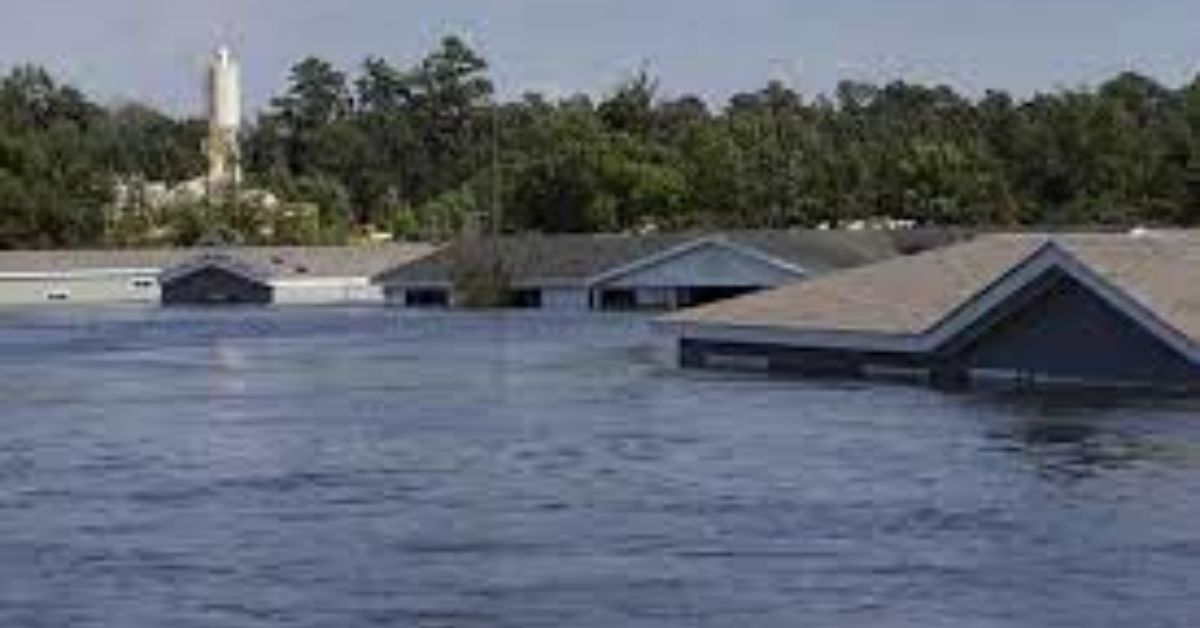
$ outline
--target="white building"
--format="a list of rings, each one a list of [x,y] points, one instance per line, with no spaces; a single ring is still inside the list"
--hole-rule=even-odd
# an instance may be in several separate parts
[[[241,183],[240,147],[241,105],[240,68],[229,49],[221,46],[210,63],[207,82],[209,132],[206,148],[208,163],[208,173],[207,180],[210,195]]]
[[[17,251],[0,252],[0,306],[127,304],[156,305],[162,300],[161,278],[174,276],[181,267],[195,264],[206,256],[220,255],[237,261],[246,267],[260,269],[273,291],[275,304],[321,304],[376,303],[383,301],[382,289],[371,284],[370,279],[376,273],[420,258],[432,252],[434,247],[418,244],[358,247],[253,247],[212,250],[164,249],[147,250]]]

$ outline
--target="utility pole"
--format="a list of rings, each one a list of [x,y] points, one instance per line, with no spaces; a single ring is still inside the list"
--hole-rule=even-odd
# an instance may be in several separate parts
[[[496,237],[500,234],[504,217],[500,199],[500,185],[501,181],[499,169],[500,162],[498,137],[499,131],[499,104],[494,102],[491,105],[491,151],[491,207],[492,235]]]
[[[789,136],[785,127],[785,121],[793,118],[790,111],[780,111],[781,104],[774,97],[770,103],[771,115],[771,123],[777,155],[772,165],[772,179],[770,187],[772,191],[772,228],[791,227],[797,210],[793,177],[795,161]],[[779,75],[771,79],[771,85],[780,85],[787,92],[800,99],[798,75],[800,71],[801,62],[793,59],[773,58],[770,64],[779,70]]]

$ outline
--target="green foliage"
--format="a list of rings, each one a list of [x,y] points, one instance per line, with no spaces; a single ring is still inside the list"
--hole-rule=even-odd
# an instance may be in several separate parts
[[[312,203],[289,203],[280,207],[273,213],[274,219],[269,227],[271,244],[300,246],[307,245],[334,244],[327,240],[328,232],[322,229],[319,207]]]
[[[105,113],[72,88],[58,85],[43,69],[19,66],[0,81],[0,248],[77,246],[99,241],[104,235],[104,206],[112,199],[105,168],[106,146],[101,128]]]
[[[394,240],[401,241],[413,241],[421,239],[421,225],[416,213],[411,207],[405,206],[394,208],[389,223],[389,230],[392,235]]]
[[[486,239],[473,238],[454,247],[456,256],[452,262],[452,281],[454,285],[455,301],[458,306],[477,309],[509,306],[512,289],[511,274],[502,262],[502,258],[494,248],[494,242]]]
[[[452,238],[463,231],[464,227],[470,224],[478,210],[474,194],[466,187],[449,191],[425,203],[416,209],[414,213],[420,224],[425,239],[436,241],[444,241]]]
[[[144,105],[127,104],[115,107],[105,119],[99,132],[105,145],[107,167],[118,173],[136,173],[147,180],[177,183],[195,176],[205,168],[201,147],[206,131],[206,124],[201,120],[176,120]]]
[[[348,220],[359,224],[388,221],[386,205],[399,202],[419,207],[463,186],[476,172],[485,131],[488,127],[492,83],[483,75],[487,63],[460,40],[451,36],[414,68],[401,70],[376,57],[366,59],[351,91],[349,78],[322,60],[308,58],[293,69],[287,94],[275,100],[247,139],[249,166],[256,172],[273,172],[275,177],[326,177],[338,181],[348,193]]]
[[[884,216],[932,225],[1065,225],[1200,224],[1200,79],[1176,89],[1129,72],[1091,89],[1064,90],[1020,100],[995,90],[973,100],[941,85],[843,83],[830,95],[808,99],[776,81],[713,108],[695,96],[664,97],[654,77],[638,72],[596,101],[583,95],[554,100],[535,94],[497,103],[486,60],[461,39],[449,37],[417,63],[402,67],[373,56],[349,73],[319,58],[304,59],[293,68],[281,94],[254,122],[243,138],[248,185],[272,190],[284,203],[270,212],[233,198],[167,210],[135,197],[131,211],[111,212],[114,182],[155,180],[175,185],[203,172],[203,121],[176,118],[135,103],[102,108],[37,67],[19,66],[0,78],[0,248],[199,242],[214,236],[248,242],[340,242],[377,224],[401,239],[450,239],[466,231],[570,232],[815,226]]]

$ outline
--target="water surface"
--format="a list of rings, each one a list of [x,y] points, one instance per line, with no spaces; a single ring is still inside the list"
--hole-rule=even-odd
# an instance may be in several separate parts
[[[165,312],[130,310],[0,314],[0,627],[561,627],[1188,626],[1200,615],[1200,405],[1180,400],[1046,397],[993,394],[954,396],[903,386],[794,381],[718,373],[680,373],[643,319],[618,316],[415,314],[379,310],[301,309],[276,311]]]

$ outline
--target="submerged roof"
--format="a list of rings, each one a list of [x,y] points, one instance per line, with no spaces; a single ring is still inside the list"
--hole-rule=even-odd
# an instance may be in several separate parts
[[[0,275],[27,275],[114,271],[137,271],[153,273],[185,263],[197,257],[217,253],[230,256],[246,263],[268,269],[271,277],[280,279],[310,277],[367,277],[388,268],[420,258],[432,252],[434,247],[421,244],[388,244],[357,247],[239,247],[208,249],[140,249],[106,250],[18,251],[0,251]]]
[[[716,233],[681,233],[638,236],[624,235],[548,235],[508,236],[455,244],[416,262],[392,269],[376,277],[376,282],[391,284],[442,284],[451,282],[457,265],[464,260],[496,259],[516,282],[527,285],[548,284],[581,284],[614,270],[700,242],[727,242],[756,252],[783,265],[821,272],[879,261],[900,254],[899,236],[888,232],[794,231],[736,231]]]
[[[262,266],[225,253],[204,253],[190,258],[163,271],[160,276],[161,283],[165,285],[185,279],[209,269],[219,269],[257,283],[266,284],[271,278],[269,270]]]
[[[436,247],[423,244],[381,244],[377,245],[354,247],[255,247],[230,249],[224,252],[267,269],[274,279],[301,279],[307,277],[369,277],[386,269],[418,260],[434,252]]]
[[[1092,273],[1181,334],[1195,341],[1200,339],[1200,232],[1176,231],[1143,234],[991,235],[963,244],[854,269],[766,292],[686,311],[668,318],[669,323],[822,332],[851,332],[901,336],[913,336],[927,333],[1049,245],[1079,261]]]

